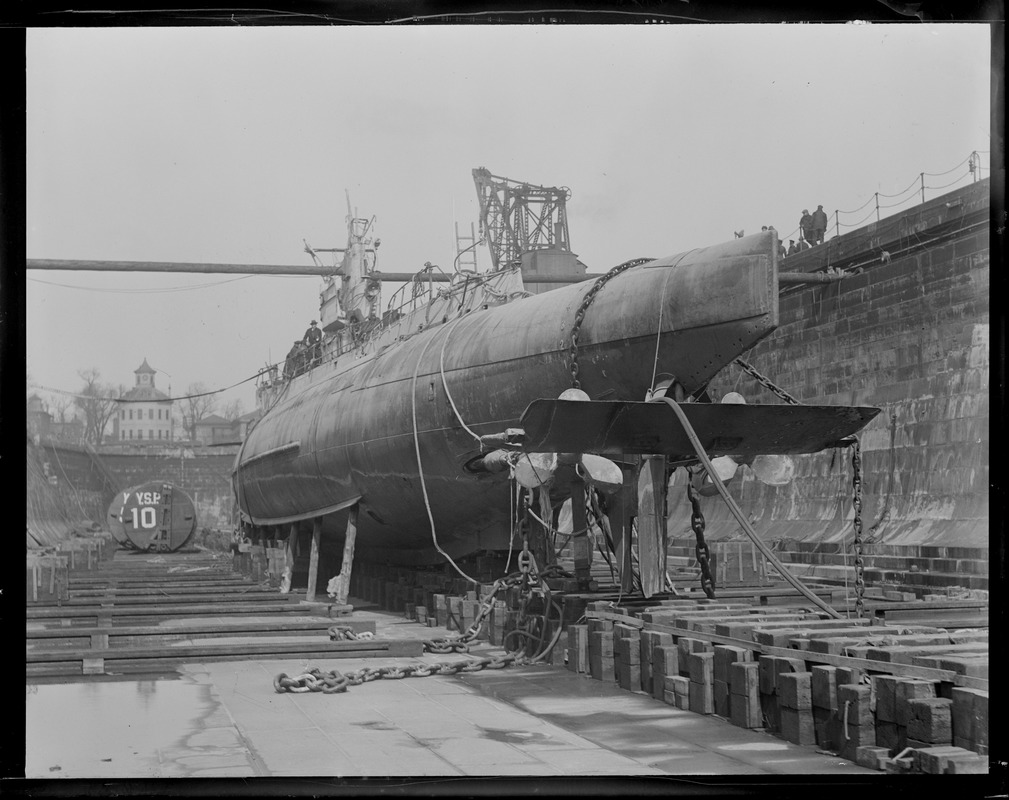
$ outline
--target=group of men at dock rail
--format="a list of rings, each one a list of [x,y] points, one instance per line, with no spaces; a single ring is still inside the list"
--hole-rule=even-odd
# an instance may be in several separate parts
[[[816,210],[811,215],[807,209],[803,209],[799,224],[800,235],[798,242],[790,240],[786,255],[791,255],[806,249],[814,245],[823,244],[827,226],[827,217],[822,205],[818,205]]]
[[[807,208],[803,210],[799,225],[800,235],[798,241],[790,238],[788,249],[779,240],[779,257],[783,257],[797,253],[824,242],[828,220],[822,205],[818,205],[817,210],[810,214]],[[771,231],[776,233],[776,229],[772,226],[762,226],[761,231]],[[735,232],[735,238],[742,238],[745,232],[741,230]]]
[[[322,332],[316,320],[311,320],[310,325],[301,339],[295,340],[293,346],[286,356],[284,371],[284,378],[290,379],[320,364],[322,359]]]

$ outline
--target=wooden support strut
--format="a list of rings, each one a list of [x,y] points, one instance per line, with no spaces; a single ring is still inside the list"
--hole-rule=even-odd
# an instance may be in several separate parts
[[[349,511],[341,569],[336,581],[335,602],[340,605],[347,604],[352,576],[352,568],[356,538],[359,504],[355,504]]]
[[[635,474],[633,470],[622,468],[623,478],[623,487],[611,496],[607,515],[616,550],[621,593],[630,593],[633,589],[632,538],[630,519],[636,515],[636,497]]]
[[[322,518],[316,517],[313,521],[312,541],[310,559],[306,597],[306,601],[313,602],[316,600],[319,555],[322,525]]]
[[[574,574],[579,586],[585,587],[589,583],[592,558],[592,538],[591,531],[587,530],[588,523],[585,508],[585,484],[582,479],[578,478],[571,482],[572,529],[575,534],[572,539],[572,549],[574,560]]]

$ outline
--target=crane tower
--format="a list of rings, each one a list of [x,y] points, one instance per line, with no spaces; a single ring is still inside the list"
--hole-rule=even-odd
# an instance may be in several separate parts
[[[487,169],[482,167],[472,170],[480,205],[480,234],[488,242],[493,270],[520,266],[526,288],[534,293],[554,288],[559,284],[537,284],[536,278],[540,276],[573,276],[585,273],[586,268],[571,251],[565,202],[570,196],[570,189],[534,185],[492,175]]]

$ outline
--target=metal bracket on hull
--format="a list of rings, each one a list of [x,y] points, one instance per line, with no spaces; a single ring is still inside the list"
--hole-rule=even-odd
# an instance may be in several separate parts
[[[280,525],[303,521],[320,517],[343,510],[359,502],[362,498],[358,495],[330,506],[291,516],[272,518],[257,517],[250,515],[243,511],[243,516],[248,516],[254,525]]]

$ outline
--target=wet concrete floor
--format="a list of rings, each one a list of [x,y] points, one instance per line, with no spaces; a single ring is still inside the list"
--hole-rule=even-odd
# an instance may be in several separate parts
[[[275,693],[272,678],[282,671],[294,676],[313,666],[345,673],[366,667],[465,660],[502,651],[483,644],[470,655],[439,655],[391,659],[270,659],[183,665],[176,676],[28,683],[26,695],[26,778],[113,778],[481,776],[839,775],[848,777],[882,775],[812,748],[795,746],[764,732],[742,730],[717,717],[697,715],[554,666],[536,665],[445,676],[372,681],[335,695]],[[375,618],[378,638],[433,638],[449,634],[443,629],[430,629],[383,612],[358,611],[355,618]]]

